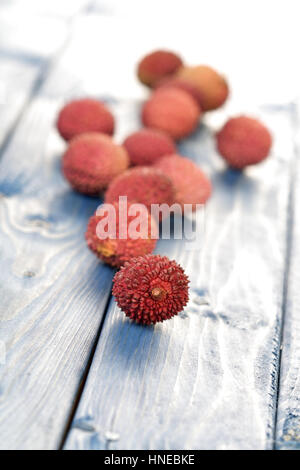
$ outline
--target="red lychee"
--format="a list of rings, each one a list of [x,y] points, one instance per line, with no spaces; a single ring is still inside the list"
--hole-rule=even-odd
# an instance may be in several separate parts
[[[126,316],[138,323],[149,325],[169,319],[181,312],[188,301],[188,279],[183,270],[177,263],[159,255],[147,255],[133,259],[124,265],[114,278],[113,295],[115,296],[117,304]]]
[[[201,95],[201,107],[203,111],[207,111],[219,108],[227,99],[229,92],[228,85],[224,77],[212,68],[205,65],[198,65],[200,66],[183,67],[179,70],[177,76],[181,79],[187,81],[196,87]]]
[[[258,120],[247,116],[241,116],[229,119],[223,127],[218,133],[216,137],[218,150],[223,157],[231,167],[238,169],[242,169],[248,165],[251,165],[259,163],[267,157],[270,151],[272,143],[272,138],[268,129]]]
[[[157,50],[145,56],[139,63],[137,72],[139,80],[144,84],[150,87],[154,85],[156,81],[166,76],[169,76],[175,73],[183,64],[181,58],[176,54],[172,52],[163,50]]]
[[[193,162],[187,158],[179,155],[174,155],[170,156],[165,156],[154,165],[168,175],[175,187],[175,201],[181,205],[183,209],[185,204],[193,204],[193,210],[196,210],[196,204],[203,204],[207,201],[211,194],[212,189],[211,182],[200,168]]]
[[[171,77],[167,77],[160,80],[156,83],[154,88],[156,89],[167,88],[177,88],[182,90],[186,92],[192,97],[194,98],[198,105],[202,109],[201,107],[202,95],[198,88],[190,82],[186,80],[173,76]]]
[[[174,142],[169,136],[161,131],[150,129],[143,129],[128,136],[125,140],[123,144],[128,153],[132,165],[151,165],[163,156],[174,153],[176,149]]]
[[[106,135],[97,133],[86,133],[73,138],[70,142],[68,148],[63,156],[62,165],[63,174],[74,189],[84,194],[91,195],[99,195],[115,177],[127,169],[129,163],[129,159],[126,151],[122,146],[116,145],[110,137]]]
[[[167,133],[175,140],[183,138],[192,133],[196,128],[201,116],[201,110],[193,98],[185,91],[175,88],[163,88],[155,91],[150,98],[144,105],[142,112],[142,118],[143,124],[147,127],[161,130]]]
[[[94,215],[90,218],[85,236],[89,248],[103,261],[111,266],[118,267],[133,258],[150,253],[154,250],[158,236],[157,224],[151,216],[146,208],[138,204],[126,204],[125,208],[117,203],[115,203],[109,207],[105,204],[99,207]]]
[[[72,101],[66,104],[60,111],[57,122],[57,128],[61,136],[67,141],[68,141],[77,135],[88,132],[97,132],[112,135],[114,131],[114,118],[112,114],[103,103],[94,99],[85,98]]]
[[[172,183],[168,176],[167,176],[158,169],[153,167],[144,167],[140,166],[128,170],[113,180],[109,186],[105,196],[105,202],[109,203],[118,202],[120,196],[127,196],[129,202],[137,202],[143,204],[151,211],[151,204],[166,204],[170,206],[174,203],[174,197],[175,191]]]

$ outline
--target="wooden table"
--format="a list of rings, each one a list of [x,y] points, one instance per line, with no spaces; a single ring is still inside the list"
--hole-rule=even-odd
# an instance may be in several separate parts
[[[185,312],[170,321],[151,327],[143,327],[130,323],[118,309],[111,295],[113,270],[97,261],[86,247],[83,235],[88,219],[101,201],[75,194],[60,175],[60,159],[65,146],[55,131],[55,117],[63,102],[71,97],[91,94],[105,100],[116,116],[118,124],[116,139],[121,142],[124,136],[139,126],[139,110],[145,93],[134,78],[134,63],[145,51],[160,44],[180,49],[180,39],[174,27],[166,40],[165,29],[159,28],[156,36],[142,35],[142,26],[134,22],[133,32],[124,18],[115,14],[116,2],[58,1],[29,1],[14,0],[0,4],[0,300],[0,448],[8,449],[300,449],[300,219],[299,106],[292,86],[276,87],[276,98],[270,97],[262,76],[262,89],[269,100],[252,99],[251,81],[239,80],[244,71],[232,72],[236,93],[224,110],[207,117],[194,135],[180,144],[179,151],[201,165],[212,178],[214,194],[206,209],[204,241],[197,251],[187,251],[180,240],[160,240],[156,251],[175,259],[185,267],[191,279],[191,298]],[[265,163],[242,174],[226,169],[214,147],[213,133],[229,114],[248,111],[260,117],[270,128],[274,136],[272,155]],[[206,54],[222,66],[222,59],[211,46]],[[191,59],[200,51],[184,45]]]

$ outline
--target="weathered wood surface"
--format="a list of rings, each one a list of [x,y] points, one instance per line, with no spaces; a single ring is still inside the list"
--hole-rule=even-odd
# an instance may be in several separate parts
[[[160,241],[157,251],[175,258],[186,267],[192,280],[191,300],[185,313],[165,324],[147,328],[130,324],[111,301],[99,342],[98,334],[109,297],[113,272],[96,261],[86,248],[83,237],[86,221],[99,202],[72,193],[60,175],[60,155],[64,147],[52,128],[55,114],[63,101],[77,95],[93,94],[107,101],[117,116],[117,141],[138,126],[139,107],[133,99],[144,95],[144,90],[135,83],[134,68],[137,58],[153,44],[153,37],[142,32],[145,25],[132,25],[134,33],[128,36],[128,23],[108,17],[115,14],[115,7],[101,2],[72,1],[62,9],[56,2],[29,1],[21,21],[15,14],[21,6],[22,0],[15,0],[12,5],[6,1],[0,12],[1,65],[6,67],[5,75],[11,78],[11,93],[6,94],[10,106],[2,108],[0,144],[23,108],[40,65],[49,76],[32,102],[7,145],[0,164],[0,448],[57,448],[60,444],[89,366],[93,347],[98,344],[82,397],[65,444],[65,448],[128,449],[269,448],[273,446],[282,319],[282,309],[288,233],[292,160],[294,155],[292,119],[289,107],[262,109],[262,119],[272,128],[276,140],[272,159],[242,175],[226,170],[214,151],[211,129],[204,126],[181,146],[181,152],[198,162],[212,175],[215,193],[207,209],[205,243],[199,252],[187,252],[180,241]],[[277,447],[298,447],[299,423],[297,294],[297,249],[289,276],[292,280],[287,299],[277,433]],[[183,39],[168,31],[168,39],[158,27],[156,41],[178,49]],[[52,69],[46,69],[47,62],[60,48],[69,33],[72,38]],[[248,83],[242,72],[232,75],[235,93]],[[23,94],[20,99],[13,95],[14,79],[20,71]],[[99,12],[99,16],[88,15],[73,19],[80,9]],[[199,51],[189,44],[190,58],[198,60]],[[211,63],[219,56],[212,50],[206,50]],[[296,213],[293,240],[296,247],[298,217]],[[226,110],[219,113],[220,122],[225,119]],[[224,54],[224,65],[231,58]]]
[[[83,236],[87,220],[100,201],[79,197],[71,191],[60,175],[60,156],[64,146],[54,132],[54,121],[60,102],[33,96],[41,87],[49,68],[49,62],[62,46],[66,38],[67,28],[65,22],[52,16],[44,16],[31,9],[13,10],[18,2],[1,4],[0,16],[1,30],[0,66],[1,70],[1,122],[0,143],[6,142],[5,152],[1,154],[0,179],[1,256],[0,371],[0,448],[55,448],[59,446],[93,347],[110,290],[112,272],[106,267],[101,268],[92,255],[86,250]],[[12,126],[22,112],[24,116],[14,133]],[[94,298],[86,302],[85,292]],[[35,98],[27,109],[27,99]]]
[[[8,133],[12,130],[20,114],[25,107],[28,100],[33,89],[41,69],[41,64],[37,63],[31,63],[20,61],[4,56],[0,54],[0,120],[1,124],[0,129],[0,148]]]
[[[184,314],[163,324],[148,328],[131,324],[111,301],[88,378],[65,448],[72,449],[255,449],[272,448],[276,405],[284,272],[285,268],[286,234],[291,168],[293,157],[293,138],[289,111],[268,111],[262,112],[262,117],[275,134],[275,144],[272,156],[266,163],[243,174],[225,170],[214,149],[211,131],[204,126],[181,146],[182,153],[192,158],[209,171],[213,179],[214,195],[207,209],[205,241],[201,251],[192,253],[184,251],[181,241],[159,241],[158,251],[176,259],[188,269],[191,277],[191,300]]]
[[[0,244],[1,248],[0,267],[1,315],[0,340],[6,349],[6,362],[0,365],[1,398],[0,403],[0,447],[17,449],[42,448],[58,448],[101,322],[101,317],[110,294],[112,271],[98,263],[85,247],[84,234],[87,220],[100,202],[77,195],[70,190],[60,174],[60,156],[64,145],[60,142],[53,129],[53,123],[57,110],[57,104],[38,97],[31,105],[3,157],[0,166]]]
[[[300,237],[300,167],[299,161],[300,149],[300,135],[299,131],[300,121],[300,106],[298,101],[298,106],[294,111],[294,126],[297,133],[296,152],[296,159],[294,167],[294,173],[293,196],[291,200],[293,211],[289,220],[291,231],[289,257],[289,269],[286,281],[285,318],[283,333],[281,365],[278,411],[276,427],[276,449],[295,449],[300,450],[300,385],[299,381],[300,373],[300,287],[299,269],[300,257],[300,247],[299,243]]]
[[[100,264],[86,248],[84,234],[88,217],[94,212],[100,201],[75,194],[63,179],[60,170],[60,158],[65,146],[58,137],[54,127],[57,111],[67,97],[56,92],[54,83],[53,93],[47,93],[51,88],[51,78],[60,67],[61,61],[52,65],[47,83],[40,82],[38,94],[28,108],[2,156],[0,167],[0,184],[1,292],[2,296],[0,338],[1,353],[0,368],[1,397],[0,408],[0,447],[18,449],[43,448],[55,448],[59,446],[79,391],[99,329],[110,291],[113,270]],[[124,105],[113,100],[111,104],[120,124],[117,131],[122,134],[122,125],[128,132],[131,125],[136,127],[137,115],[129,124],[122,120]],[[64,69],[57,83],[68,81]],[[89,71],[83,69],[82,76],[84,81]],[[77,88],[78,93],[82,94],[85,90]],[[70,95],[72,87],[69,81]]]
[[[0,170],[0,188],[1,288],[2,300],[0,322],[0,375],[1,391],[0,414],[0,448],[24,449],[37,448],[50,449],[59,447],[80,388],[97,335],[109,296],[113,271],[109,268],[100,264],[86,248],[84,234],[88,217],[94,212],[100,201],[75,194],[63,179],[60,170],[60,158],[65,146],[59,138],[54,128],[57,111],[68,96],[60,95],[53,87],[53,93],[47,93],[51,88],[52,78],[63,62],[57,60],[49,71],[49,78],[41,76],[37,95],[24,114],[1,159]],[[111,105],[122,124],[118,129],[122,134],[122,126],[129,130],[127,121],[122,122],[123,104],[112,101]],[[22,55],[24,62],[45,66],[41,58],[34,59],[29,47],[28,53]],[[68,81],[64,69],[56,84]],[[9,49],[7,55],[16,58],[15,50]],[[8,121],[7,115],[3,115],[3,130]],[[69,81],[70,96],[75,91]],[[136,126],[137,115],[130,124]],[[84,80],[88,71],[83,70],[82,75]],[[83,89],[77,88],[79,94],[85,93]]]

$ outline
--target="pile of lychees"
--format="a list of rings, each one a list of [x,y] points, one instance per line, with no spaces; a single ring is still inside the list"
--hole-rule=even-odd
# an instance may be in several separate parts
[[[121,269],[115,274],[113,292],[119,306],[127,316],[139,323],[148,324],[168,319],[182,311],[188,300],[188,280],[183,270],[176,262],[152,253],[156,244],[159,223],[163,215],[154,219],[150,212],[152,204],[178,205],[182,208],[189,203],[194,211],[198,204],[205,204],[212,192],[211,182],[202,170],[192,161],[176,152],[176,142],[194,132],[205,113],[221,107],[229,96],[229,87],[225,78],[208,65],[186,66],[178,55],[170,51],[158,50],[144,57],[138,65],[137,73],[139,80],[151,90],[151,95],[143,106],[141,116],[143,128],[128,136],[121,146],[112,139],[116,120],[105,104],[95,99],[84,98],[69,102],[60,111],[57,122],[57,128],[61,136],[69,143],[63,156],[62,167],[63,174],[73,188],[81,193],[91,196],[104,195],[104,203],[89,220],[86,235],[87,244],[97,257],[112,266]],[[230,118],[216,135],[216,143],[218,151],[231,167],[238,169],[261,162],[268,156],[271,146],[271,136],[267,128],[256,119],[244,116]],[[112,234],[107,230],[105,237],[100,236],[97,227],[105,221],[109,211],[108,204],[115,209],[116,218]],[[134,237],[127,231],[130,221],[134,221],[136,204],[143,205],[142,218],[147,224],[139,223],[139,237]],[[128,203],[125,210],[119,200],[126,195]],[[124,235],[124,219],[127,221]]]

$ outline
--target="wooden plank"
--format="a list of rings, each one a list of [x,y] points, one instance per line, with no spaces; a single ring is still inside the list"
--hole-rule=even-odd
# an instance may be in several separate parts
[[[68,63],[62,66],[64,53],[61,60],[50,69],[50,77],[39,91],[39,95],[25,114],[13,139],[3,157],[0,174],[1,242],[1,291],[4,300],[0,310],[0,373],[1,393],[0,416],[0,447],[18,449],[42,448],[51,449],[59,446],[82,380],[110,293],[113,270],[100,264],[85,246],[84,233],[88,218],[95,210],[99,201],[74,194],[62,178],[60,172],[60,156],[64,148],[54,129],[55,116],[63,101],[72,95],[72,74],[68,74]],[[135,109],[129,125],[124,117],[129,117],[123,104],[113,100],[110,104],[118,121],[117,138],[130,130],[130,124],[135,128],[138,117]],[[55,88],[59,89],[62,81],[68,90],[66,95],[56,93]],[[48,84],[52,76],[56,76],[52,94]],[[83,94],[84,88],[77,87],[78,94]],[[82,77],[86,78],[86,70],[82,67]],[[86,56],[85,48],[81,48],[81,55]]]
[[[242,174],[225,169],[214,149],[211,129],[203,125],[196,134],[181,145],[181,152],[211,171],[214,188],[214,195],[207,209],[205,244],[199,252],[186,252],[180,240],[159,242],[158,252],[176,259],[186,267],[191,278],[191,298],[185,313],[169,321],[154,327],[142,327],[129,323],[112,300],[105,322],[85,388],[66,443],[65,449],[263,449],[272,447],[276,402],[280,328],[286,240],[286,220],[289,195],[290,167],[293,156],[292,134],[289,110],[276,111],[272,110],[261,112],[261,117],[273,130],[275,141],[272,157],[263,164]]]
[[[13,127],[17,119],[24,107],[29,97],[40,70],[40,64],[17,61],[0,55],[0,71],[1,75],[0,86],[0,119],[1,123],[0,134],[0,148],[6,135]]]
[[[278,406],[276,438],[276,448],[283,450],[293,449],[300,450],[300,386],[299,382],[300,368],[300,322],[299,315],[300,307],[299,284],[299,273],[300,251],[299,241],[300,231],[300,209],[299,205],[300,197],[300,170],[299,159],[300,143],[299,139],[300,135],[299,131],[300,117],[300,102],[294,113],[294,125],[297,132],[296,150],[297,158],[295,161],[294,172],[293,194],[291,200],[291,206],[293,210],[290,216],[290,239],[289,262],[286,283],[285,312],[285,319],[282,343],[282,353],[280,373],[280,389]]]
[[[0,339],[1,349],[0,372],[0,448],[5,449],[54,449],[59,445],[93,346],[110,291],[112,270],[101,265],[85,246],[84,233],[88,218],[94,211],[100,201],[78,195],[71,191],[60,174],[60,156],[64,146],[52,126],[60,103],[42,98],[36,98],[26,113],[0,163],[0,287],[1,295],[0,318]]]
[[[0,441],[5,448],[52,448],[58,445],[93,343],[110,286],[111,272],[108,268],[101,268],[84,247],[82,236],[87,217],[94,209],[97,203],[72,194],[60,177],[58,156],[62,148],[50,127],[60,100],[82,93],[130,97],[138,94],[134,74],[129,82],[122,74],[123,82],[109,67],[112,53],[118,52],[115,70],[129,70],[140,52],[117,40],[113,41],[108,55],[103,53],[96,63],[92,54],[86,54],[89,45],[106,44],[120,24],[84,18],[75,28],[73,41],[42,90],[42,97],[35,101],[7,152],[1,170],[2,212],[1,233],[2,259],[1,280],[4,292],[2,336],[6,351],[6,366],[1,368],[3,406],[0,410]],[[158,399],[169,386],[157,376],[168,366],[172,384],[177,379],[175,392],[189,391],[190,382],[195,383],[191,408],[184,409],[182,394],[171,401],[173,409],[167,416],[173,425],[177,410],[184,410],[189,417],[170,443],[166,437],[168,426],[158,432],[156,440],[166,447],[176,444],[180,433],[191,428],[181,440],[188,447],[187,439],[205,445],[201,436],[207,434],[208,448],[214,441],[213,431],[217,434],[216,446],[243,445],[247,437],[230,417],[242,409],[241,422],[251,423],[254,409],[254,433],[248,444],[269,445],[273,428],[274,390],[270,384],[276,382],[277,343],[275,317],[279,328],[279,295],[282,272],[282,253],[284,245],[284,217],[274,223],[276,210],[285,214],[288,176],[284,162],[292,153],[287,144],[289,139],[288,118],[276,115],[274,127],[282,138],[282,147],[278,142],[275,162],[249,172],[246,187],[231,173],[222,174],[222,166],[211,153],[211,139],[204,129],[182,149],[193,156],[199,151],[199,160],[211,170],[218,172],[214,180],[222,184],[211,207],[208,226],[209,232],[199,287],[195,288],[196,301],[189,307],[189,317],[173,328],[173,322],[151,330],[130,329],[124,356],[120,352],[121,343],[117,345],[118,336],[109,339],[119,362],[112,365],[107,357],[98,383],[103,383],[106,369],[116,378],[117,387],[123,387],[122,378],[127,379],[125,391],[136,384],[143,390],[142,375],[134,376],[129,350],[140,352],[137,336],[146,342],[146,349],[141,356],[136,374],[150,374],[153,366],[153,380],[146,386],[148,405],[159,383]],[[240,333],[244,324],[255,330],[249,316],[253,313],[253,304],[245,304],[246,317],[242,327],[237,319],[239,304],[234,304],[235,310],[231,314],[230,289],[234,290],[234,276],[243,271],[221,257],[222,242],[235,261],[240,250],[225,243],[225,235],[232,230],[239,236],[243,224],[238,218],[249,202],[252,213],[258,208],[260,251],[264,256],[272,242],[279,252],[272,269],[262,263],[258,266],[272,278],[267,287],[267,300],[273,288],[277,295],[268,303],[263,300],[262,289],[258,289],[258,312],[253,318],[266,318],[266,344],[264,340],[263,320],[256,333]],[[121,423],[125,405],[122,396],[120,417],[114,418],[115,426],[106,417],[118,404],[117,390],[99,422],[101,427],[94,421],[94,406],[99,407],[90,386],[85,393],[92,396],[91,414],[78,415],[68,445],[85,428],[92,441],[87,447],[122,446],[125,440]],[[208,392],[214,397],[214,383],[232,391],[234,410],[229,398],[214,401],[217,412],[212,416],[217,421],[223,406],[228,408],[226,416],[221,415],[220,421],[233,426],[232,437],[225,433],[225,443],[220,443],[221,429],[208,419],[198,434],[199,412],[206,411]],[[118,114],[118,139],[129,131],[138,115],[138,109],[130,104],[110,100]],[[240,344],[248,340],[244,345],[255,343],[246,358],[237,360],[238,364],[231,365],[231,340],[239,345],[237,356],[243,349]],[[157,401],[154,408],[155,418],[143,420],[151,426],[164,419],[164,406]],[[232,284],[221,289],[223,278],[216,276],[220,264],[231,274]],[[249,383],[255,382],[257,404],[250,400],[247,378],[248,357],[251,363]],[[35,54],[49,54],[47,47],[33,50],[25,33],[25,48]],[[179,367],[179,357],[173,345],[177,341],[183,353],[184,374]],[[171,254],[181,246],[177,243],[163,247],[160,243],[160,250]],[[152,350],[149,341],[154,343],[155,361],[149,351],[150,368],[144,368],[147,351]],[[119,364],[124,360],[130,365],[128,376]],[[197,316],[199,302],[203,304],[203,319]],[[203,369],[205,373],[206,389],[199,382]],[[149,439],[144,432],[136,446],[144,439],[148,446]],[[120,425],[119,440],[113,443],[117,436],[114,429]],[[220,366],[219,349],[226,357]],[[269,402],[265,401],[265,389],[270,390]],[[215,374],[210,366],[217,356]],[[197,379],[193,382],[194,367],[198,367]],[[244,402],[238,397],[240,390],[245,392]],[[226,373],[214,379],[223,366]],[[239,390],[236,380],[241,376],[243,382]],[[270,174],[273,179],[271,184],[264,181]],[[160,363],[157,356],[161,351],[164,363]],[[136,404],[131,392],[128,403]],[[256,280],[252,269],[247,277]],[[217,353],[208,348],[218,344]],[[139,40],[139,48],[144,51],[144,44]],[[275,225],[273,241],[270,228]],[[164,357],[166,351],[176,358]],[[105,399],[105,387],[99,396]],[[108,351],[101,341],[99,348]],[[129,31],[126,23],[121,31]],[[275,206],[268,201],[275,197]],[[99,362],[99,352],[93,370]],[[7,264],[12,275],[7,275]],[[205,334],[200,335],[203,326]]]

